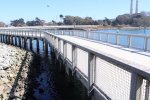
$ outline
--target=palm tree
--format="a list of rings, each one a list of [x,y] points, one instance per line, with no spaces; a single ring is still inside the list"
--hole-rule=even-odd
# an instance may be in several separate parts
[[[61,13],[59,16],[62,21],[63,21],[63,17],[64,17]]]

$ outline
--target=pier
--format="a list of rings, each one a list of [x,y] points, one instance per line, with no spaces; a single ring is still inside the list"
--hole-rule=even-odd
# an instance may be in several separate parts
[[[73,76],[75,75],[82,83],[86,88],[88,92],[89,97],[93,100],[150,100],[150,60],[149,45],[150,38],[149,36],[135,35],[120,34],[100,33],[98,39],[102,41],[91,40],[89,35],[93,33],[89,31],[69,30],[64,29],[68,27],[53,27],[49,28],[45,27],[38,28],[10,28],[0,29],[0,42],[17,46],[21,48],[27,49],[33,51],[33,46],[32,41],[36,39],[36,45],[37,53],[39,50],[39,40],[42,40],[44,45],[45,54],[49,53],[48,52],[48,47],[50,44],[51,52],[55,54],[57,59],[60,63],[66,65],[65,70],[68,75]],[[142,38],[143,42],[143,47],[136,47],[132,45],[134,41],[132,39],[136,37]],[[126,45],[121,44],[119,39],[123,36],[127,36],[126,42],[127,41]],[[110,35],[114,35],[114,42],[109,41]],[[106,38],[103,42],[102,34],[106,35]],[[67,28],[72,28],[71,26]]]

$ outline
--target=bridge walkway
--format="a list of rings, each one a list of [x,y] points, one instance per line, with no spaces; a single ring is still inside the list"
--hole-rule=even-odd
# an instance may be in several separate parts
[[[73,36],[62,35],[58,35],[58,37],[70,42],[74,44],[76,44],[82,47],[84,47],[96,52],[100,54],[104,55],[113,59],[117,59],[115,60],[122,62],[135,68],[141,70],[145,72],[150,73],[150,52],[144,52],[143,50],[143,52],[139,50],[137,50],[130,48],[126,48],[121,46],[109,44],[110,43],[105,43],[93,40],[86,39]]]

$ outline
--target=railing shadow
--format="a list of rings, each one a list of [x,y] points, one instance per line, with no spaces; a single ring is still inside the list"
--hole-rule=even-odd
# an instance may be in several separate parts
[[[11,100],[16,98],[23,99],[17,96],[15,96],[15,92],[18,85],[19,80],[21,77],[21,73],[25,64],[25,62],[27,58],[28,52],[26,51],[24,59],[22,61],[21,66],[19,66],[20,68],[18,72],[14,82],[12,86],[11,91],[10,91],[8,100]]]

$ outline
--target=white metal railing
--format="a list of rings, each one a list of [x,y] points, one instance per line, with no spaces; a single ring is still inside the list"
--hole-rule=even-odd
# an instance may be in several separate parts
[[[84,47],[78,46],[78,44],[75,44],[63,39],[64,38],[58,37],[59,36],[53,34],[47,33],[47,38],[49,34],[51,38],[56,38],[51,41],[52,46],[53,45],[55,45],[54,47],[58,52],[60,52],[65,55],[64,57],[68,59],[71,63],[73,69],[77,69],[77,71],[81,71],[78,73],[83,74],[82,77],[90,84],[87,86],[91,87],[89,89],[95,86],[97,88],[103,93],[105,94],[105,95],[108,99],[117,100],[147,100],[149,99],[150,95],[149,94],[149,88],[150,86],[149,81],[150,77],[147,77],[146,73],[142,72],[140,73],[140,71],[136,69],[135,69],[129,65],[124,64],[108,58],[106,57],[102,57],[102,56],[92,52],[88,48]],[[57,37],[60,42],[56,46],[55,43],[56,42],[53,42]],[[59,50],[56,48],[58,45]],[[71,50],[71,46],[72,48],[72,53]],[[63,51],[59,51],[62,50],[63,48]],[[144,73],[145,74],[140,74],[142,73]],[[73,58],[72,59],[72,60],[69,59]],[[147,98],[148,98],[148,99],[144,99]]]
[[[93,40],[100,41],[112,44],[126,47],[131,48],[142,50],[146,52],[146,51],[150,51],[150,36],[145,35],[133,34],[115,33],[111,33],[97,32],[91,31],[75,30],[45,30],[45,31],[56,34],[57,35],[64,35],[75,36],[87,39],[91,39]]]
[[[46,39],[54,48],[55,50],[61,54],[66,59],[71,63],[72,67],[73,70],[77,70],[84,77],[86,84],[89,84],[85,87],[91,92],[94,87],[97,89],[102,93],[109,99],[116,100],[149,100],[150,98],[150,74],[148,73],[135,68],[122,62],[120,62],[112,58],[104,56],[103,54],[100,54],[86,47],[78,45],[64,39],[57,35],[46,32],[37,32],[36,34],[32,31],[28,31],[26,35],[24,36],[33,37],[42,36],[42,38]],[[10,30],[6,31],[0,31],[0,36],[1,34],[6,35],[21,36],[23,35],[17,32],[19,31],[13,31]],[[123,36],[127,36],[128,42],[130,43],[132,42],[128,37],[132,38],[137,35],[132,35],[134,36],[123,34],[117,34],[117,38]],[[75,36],[77,35],[74,35],[79,33],[76,30],[75,32],[69,31],[60,31],[59,34],[61,33],[65,34],[65,32],[70,35]],[[93,33],[88,33],[80,31],[82,33],[78,34],[81,36],[88,37]],[[107,34],[105,39],[109,39],[111,37],[108,35],[112,35],[116,36],[116,34]],[[120,40],[117,39],[118,44]],[[144,36],[138,35],[140,37]],[[100,34],[104,34],[106,33],[102,33]],[[148,38],[150,37],[145,37]]]

